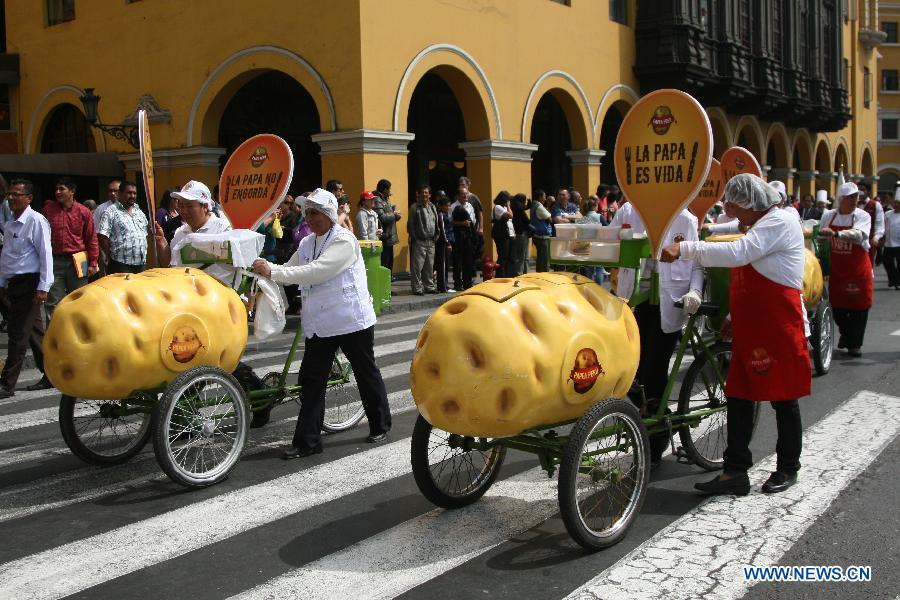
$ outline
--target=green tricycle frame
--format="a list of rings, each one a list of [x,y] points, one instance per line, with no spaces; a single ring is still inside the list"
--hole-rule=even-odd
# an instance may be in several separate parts
[[[247,365],[241,365],[234,374],[212,366],[194,366],[154,389],[138,390],[122,400],[96,400],[63,395],[59,407],[59,422],[63,439],[74,454],[86,462],[97,465],[122,464],[140,452],[152,436],[156,458],[165,473],[175,482],[193,488],[213,485],[223,480],[239,461],[247,440],[249,428],[267,425],[273,407],[292,401],[302,402],[303,386],[287,384],[303,334],[298,326],[281,371],[270,372],[262,377],[262,387]],[[365,415],[350,365],[339,353],[335,358],[327,384],[323,430],[329,433],[340,432],[356,426]],[[216,262],[227,262],[230,258],[214,257]]]
[[[699,319],[717,314],[717,306],[703,303],[697,314],[690,316],[676,350],[663,396],[667,400],[649,404],[641,387],[627,399],[610,398],[595,403],[578,419],[540,426],[511,437],[488,439],[454,434],[435,429],[420,415],[417,420],[411,442],[412,471],[421,493],[433,503],[444,508],[460,508],[478,500],[495,481],[509,448],[534,454],[550,478],[559,469],[558,500],[563,521],[573,539],[590,552],[614,545],[625,536],[643,504],[650,477],[651,440],[668,445],[677,431],[682,445],[673,451],[680,461],[692,463],[710,471],[722,468],[725,443],[725,418],[726,402],[724,386],[731,355],[730,344],[721,342],[712,331],[702,332]],[[640,259],[650,257],[647,239],[622,240],[618,262],[556,261],[552,263],[591,267],[601,266],[635,268],[635,293],[628,303],[659,302],[657,275],[643,282],[648,289],[640,293]],[[691,355],[692,363],[684,375],[674,412],[668,406],[686,356]]]

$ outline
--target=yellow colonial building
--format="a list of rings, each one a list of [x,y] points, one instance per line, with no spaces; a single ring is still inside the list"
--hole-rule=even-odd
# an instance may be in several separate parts
[[[99,97],[99,122],[132,125],[138,105],[149,109],[158,191],[197,178],[213,185],[229,152],[250,135],[266,131],[283,136],[293,148],[296,165],[291,191],[297,194],[337,177],[352,198],[384,177],[393,183],[394,200],[404,212],[415,184],[424,182],[451,192],[459,175],[467,175],[485,204],[502,189],[517,192],[573,186],[587,196],[602,182],[615,182],[611,156],[621,118],[641,95],[659,87],[677,87],[695,95],[709,110],[717,156],[732,145],[744,145],[795,194],[833,188],[840,168],[851,178],[874,180],[879,148],[871,80],[876,68],[878,17],[874,0],[673,0],[303,0],[212,1],[156,0],[5,0],[5,35],[0,77],[9,107],[0,142],[0,173],[29,175],[49,187],[53,174],[76,175],[85,196],[98,193],[107,178],[123,173],[139,178],[137,152],[126,142],[87,124],[81,99],[89,87]],[[398,269],[405,265],[405,249],[398,257]]]
[[[885,41],[879,48],[880,58],[878,62],[878,77],[876,81],[878,86],[878,162],[879,186],[881,190],[894,191],[900,179],[900,39],[898,39],[898,27],[900,27],[900,2],[879,2],[879,11],[880,29],[885,35]]]

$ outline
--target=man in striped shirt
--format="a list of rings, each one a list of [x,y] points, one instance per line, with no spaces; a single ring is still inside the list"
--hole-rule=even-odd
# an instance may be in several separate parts
[[[107,273],[140,273],[146,268],[148,228],[148,219],[136,204],[137,190],[135,183],[123,181],[120,185],[118,193],[118,201],[112,205],[103,213],[98,234],[99,245],[108,258]]]

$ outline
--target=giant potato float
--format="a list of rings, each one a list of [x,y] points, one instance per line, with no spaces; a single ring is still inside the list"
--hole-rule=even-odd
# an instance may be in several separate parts
[[[411,390],[419,411],[431,425],[455,434],[483,437],[512,436],[527,430],[580,417],[596,401],[610,397],[624,398],[634,379],[639,360],[640,343],[637,325],[629,306],[584,276],[567,273],[536,273],[513,278],[494,279],[478,284],[444,304],[429,318],[419,336],[411,366]]]
[[[127,398],[133,391],[157,388],[171,381],[184,370],[201,365],[216,366],[230,373],[235,369],[245,346],[248,336],[246,309],[236,293],[200,270],[191,268],[150,269],[140,274],[115,274],[103,278],[71,293],[59,303],[44,339],[45,368],[49,380],[64,394],[75,397],[108,400]]]

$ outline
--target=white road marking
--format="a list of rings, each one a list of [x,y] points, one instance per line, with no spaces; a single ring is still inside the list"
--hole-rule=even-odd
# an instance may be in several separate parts
[[[415,349],[416,339],[412,339],[386,344],[378,344],[376,339],[375,350],[375,358],[396,353],[410,351]],[[246,361],[259,360],[277,357],[286,357],[288,349],[279,349],[255,354],[244,357],[242,360]],[[299,364],[299,360],[293,362]]]
[[[893,336],[900,336],[900,330],[896,330],[889,335]]]
[[[728,599],[743,597],[753,584],[743,581],[741,566],[773,566],[828,507],[841,491],[863,471],[900,432],[900,398],[863,391],[841,405],[803,433],[803,464],[798,483],[783,493],[766,495],[755,489],[746,497],[716,497],[686,514],[659,532],[617,563],[572,593],[568,598],[585,599],[633,599],[682,598]],[[774,456],[770,456],[751,470],[751,481],[760,484],[776,466]]]
[[[330,555],[271,580],[235,597],[242,599],[321,598],[393,598],[491,549],[520,533],[542,522],[557,511],[555,478],[550,479],[542,469],[534,468],[524,473],[496,483],[480,501],[463,509],[446,511],[437,509],[373,536],[346,549]]]
[[[111,579],[152,566],[285,517],[409,473],[409,440],[405,439],[259,484],[224,494],[100,534],[0,565],[0,597],[22,599],[57,598],[78,592]]]
[[[155,481],[166,481],[166,477],[161,471],[152,452],[144,451],[126,463],[110,469],[90,466],[60,475],[49,476],[23,485],[6,488],[0,493],[0,523],[25,517],[37,513],[128,491],[134,491],[138,486]],[[288,444],[297,417],[293,416],[270,423],[263,429],[252,431],[247,446],[242,454],[244,458]],[[387,394],[393,416],[415,410],[415,404],[409,388]],[[45,457],[69,452],[67,448],[42,451]],[[330,438],[324,437],[326,449]],[[364,418],[360,426],[367,422]]]

